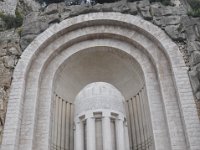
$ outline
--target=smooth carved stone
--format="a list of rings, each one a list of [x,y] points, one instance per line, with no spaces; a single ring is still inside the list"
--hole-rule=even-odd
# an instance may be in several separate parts
[[[85,112],[90,110],[105,109],[118,111],[123,113],[125,112],[124,109],[123,104],[124,98],[120,92],[113,86],[110,84],[103,82],[94,82],[96,83],[92,83],[83,88],[76,97],[75,102],[75,115],[79,115],[80,113]]]

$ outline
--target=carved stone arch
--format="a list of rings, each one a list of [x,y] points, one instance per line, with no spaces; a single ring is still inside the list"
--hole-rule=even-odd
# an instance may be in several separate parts
[[[82,15],[68,19],[58,24],[54,25],[38,36],[27,48],[24,52],[14,71],[6,118],[6,122],[4,131],[2,149],[5,150],[29,150],[50,149],[50,133],[52,113],[51,114],[54,86],[56,77],[59,71],[63,68],[69,57],[77,54],[82,51],[87,51],[92,48],[99,47],[105,47],[119,53],[124,52],[138,62],[143,72],[149,105],[151,122],[155,148],[157,150],[189,150],[195,150],[199,149],[200,145],[199,141],[200,137],[200,128],[192,92],[185,64],[177,46],[168,38],[162,30],[148,22],[143,20],[139,17],[117,13],[105,13],[101,12]]]

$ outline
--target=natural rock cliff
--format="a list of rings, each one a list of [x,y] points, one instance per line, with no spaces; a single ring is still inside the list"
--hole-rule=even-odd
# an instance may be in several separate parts
[[[134,15],[138,15],[158,26],[164,30],[179,47],[182,54],[189,69],[188,69],[198,109],[200,109],[200,17],[193,17],[188,15],[198,16],[198,13],[191,8],[187,1],[172,1],[171,5],[166,6],[159,2],[153,2],[148,0],[136,1],[127,1],[123,0],[117,2],[92,5],[76,5],[66,6],[64,2],[56,3],[52,3],[47,6],[43,7],[38,3],[32,0],[20,0],[17,2],[16,0],[12,0],[12,5],[9,5],[11,1],[8,0],[4,2],[0,2],[1,5],[0,10],[15,16],[17,17],[16,10],[24,17],[23,23],[20,27],[12,26],[9,29],[5,21],[0,16],[0,88],[0,134],[2,134],[6,111],[7,103],[13,70],[23,51],[34,38],[50,26],[63,20],[81,14],[93,12],[99,12],[103,11],[108,12],[119,12]]]

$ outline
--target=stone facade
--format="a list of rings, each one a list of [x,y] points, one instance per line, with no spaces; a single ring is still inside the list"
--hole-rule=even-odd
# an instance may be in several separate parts
[[[160,3],[156,3],[150,4],[148,0],[143,0],[145,1],[131,2],[127,3],[124,1],[114,3],[104,4],[99,4],[90,7],[86,6],[71,6],[65,7],[64,3],[52,4],[45,8],[42,12],[34,11],[27,15],[24,21],[23,28],[20,39],[20,45],[22,50],[26,48],[29,43],[40,33],[46,29],[53,24],[74,16],[91,12],[108,11],[126,13],[134,15],[139,15],[145,19],[149,21],[163,29],[169,36],[172,40],[176,42],[185,60],[186,65],[189,67],[189,73],[195,97],[197,101],[197,107],[199,107],[199,91],[200,83],[198,67],[199,65],[199,58],[198,58],[200,47],[199,41],[199,37],[200,23],[199,18],[193,18],[187,15],[188,7],[182,3],[180,5],[172,6],[164,6]]]
[[[200,36],[200,22],[199,18],[193,18],[187,15],[187,7],[182,4],[174,6],[164,6],[159,3],[150,4],[148,0],[143,0],[145,1],[131,2],[127,3],[127,2],[122,1],[114,3],[104,4],[98,4],[94,6],[70,6],[66,7],[64,3],[52,4],[47,7],[43,9],[38,8],[41,7],[36,3],[35,3],[33,11],[26,15],[23,24],[22,29],[18,30],[13,29],[1,32],[0,34],[1,38],[0,49],[1,53],[0,60],[0,79],[1,87],[0,85],[1,100],[0,105],[1,103],[1,133],[4,123],[6,110],[7,106],[7,102],[12,78],[12,74],[17,62],[20,57],[22,52],[30,43],[34,39],[41,33],[51,26],[64,20],[81,14],[85,14],[93,12],[117,12],[140,16],[146,20],[151,22],[165,31],[172,40],[178,45],[189,71],[190,79],[193,89],[194,95],[196,99],[196,103],[198,108],[200,107],[199,103],[200,95],[200,81],[199,77],[200,69],[199,70],[200,61],[199,54],[200,46],[199,42]],[[1,5],[0,10],[8,13],[15,14],[15,10],[18,2],[12,0],[12,5],[10,0],[4,2],[0,2]],[[27,3],[31,5],[29,0]]]
[[[50,132],[51,126],[52,94],[54,87],[54,79],[58,76],[68,59],[75,54],[97,46],[100,47],[107,47],[115,50],[120,50],[120,53],[125,52],[138,62],[143,70],[151,118],[151,123],[154,136],[155,149],[162,150],[176,149],[183,150],[191,149],[192,150],[198,150],[200,146],[199,144],[200,132],[199,121],[187,72],[187,68],[177,46],[162,30],[137,16],[127,15],[119,13],[91,13],[75,17],[65,20],[58,24],[53,25],[34,40],[23,53],[15,69],[9,101],[3,139],[2,150],[10,150],[18,148],[21,150],[36,149],[49,149]]]

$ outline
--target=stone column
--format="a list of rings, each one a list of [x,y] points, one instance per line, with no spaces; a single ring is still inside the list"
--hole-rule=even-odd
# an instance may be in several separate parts
[[[76,122],[75,138],[75,150],[84,150],[84,143],[83,128],[83,122]]]
[[[120,118],[116,119],[116,136],[117,150],[125,150],[125,146],[124,133],[124,117],[120,116],[118,117]]]
[[[102,123],[103,139],[103,150],[112,150],[112,141],[111,130],[110,113],[104,112],[106,113],[103,113]]]
[[[126,124],[124,127],[124,129],[125,135],[124,133],[125,137],[124,136],[125,139],[125,150],[130,150],[130,146],[129,139],[128,128]]]
[[[87,131],[86,136],[87,134],[87,150],[96,150],[96,143],[95,139],[96,141],[95,132],[95,118],[93,118],[93,113],[91,117],[91,114],[88,118],[87,116],[87,124],[86,122]]]

